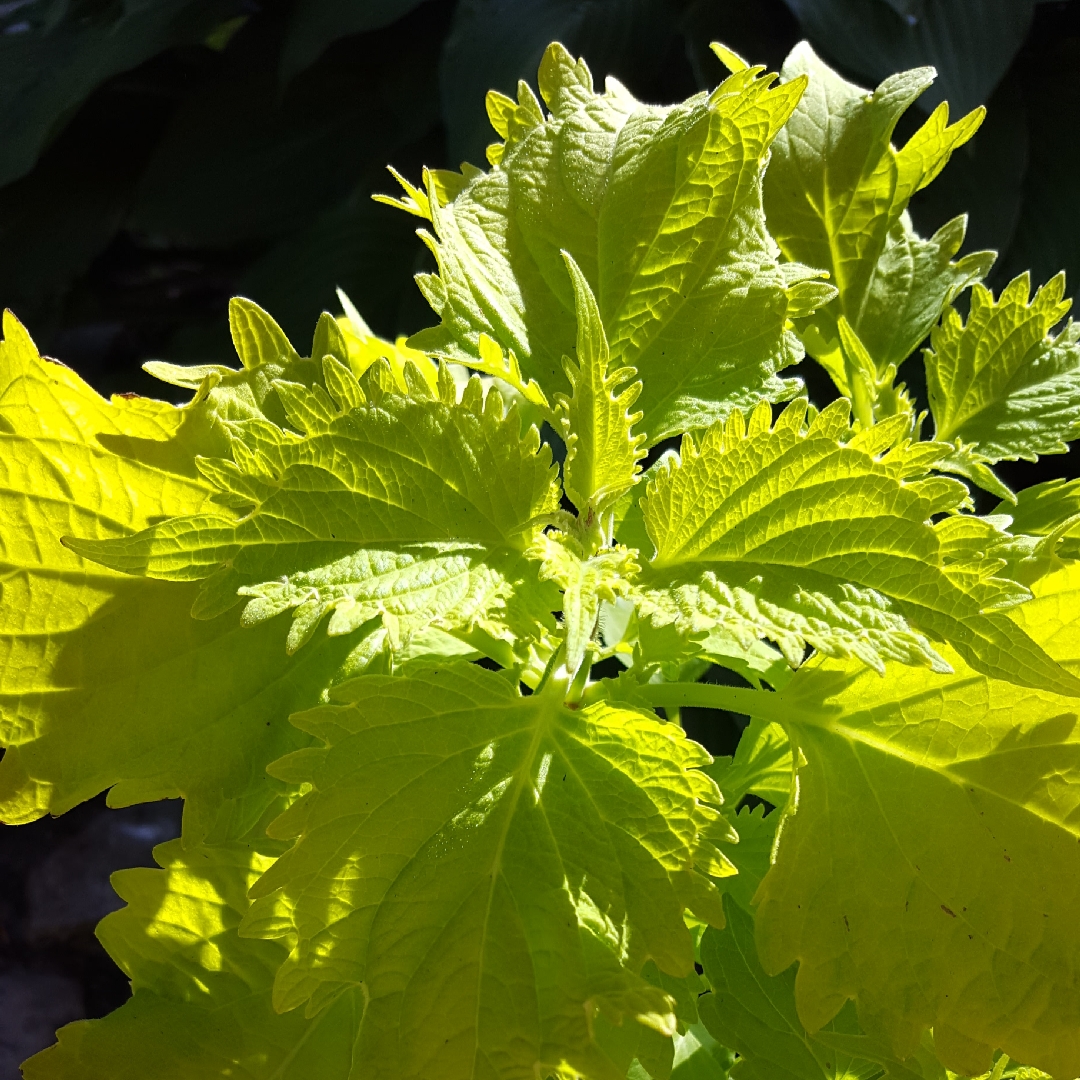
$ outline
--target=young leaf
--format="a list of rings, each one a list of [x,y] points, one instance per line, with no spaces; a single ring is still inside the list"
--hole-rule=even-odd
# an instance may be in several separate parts
[[[286,367],[299,363],[300,357],[284,333],[270,315],[255,303],[243,297],[234,297],[230,302],[229,309],[231,334],[234,346],[244,368],[249,370],[268,365]]]
[[[229,425],[233,459],[200,461],[200,467],[233,509],[171,519],[120,540],[68,539],[72,549],[115,569],[172,581],[206,580],[194,613],[206,619],[229,609],[243,596],[251,596],[243,620],[251,625],[289,609],[295,613],[288,648],[292,653],[307,641],[322,618],[332,610],[330,634],[347,634],[380,617],[394,646],[428,623],[446,630],[472,625],[515,593],[528,599],[530,582],[518,567],[530,520],[556,508],[558,495],[547,448],[542,449],[534,427],[522,440],[516,409],[504,416],[501,398],[493,391],[484,399],[477,379],[458,404],[449,386],[450,401],[386,394],[378,403],[355,405],[364,395],[345,367],[336,365],[337,380],[353,389],[336,403],[321,388],[276,382],[292,426],[306,432],[300,437],[266,422]],[[543,596],[533,577],[532,595]]]
[[[943,225],[929,238],[919,237],[904,212],[888,231],[884,249],[878,257],[862,309],[857,315],[858,331],[881,373],[891,365],[898,366],[918,348],[946,305],[975,282],[981,281],[991,269],[995,253],[990,251],[971,252],[952,262],[964,243],[967,221],[966,216],[955,218]]]
[[[640,460],[646,455],[644,434],[632,435],[632,428],[642,417],[642,412],[629,412],[642,390],[641,381],[625,385],[636,374],[633,368],[610,369],[610,353],[596,302],[584,276],[569,254],[564,255],[573,285],[578,326],[576,362],[564,357],[564,369],[573,389],[572,396],[558,395],[556,400],[560,425],[567,452],[564,464],[564,489],[586,523],[595,520],[636,483]]]
[[[790,303],[804,315],[833,294],[805,289],[813,270],[780,267],[760,209],[761,173],[771,143],[802,93],[803,79],[777,87],[756,68],[735,74],[713,92],[668,109],[642,105],[612,79],[603,94],[594,93],[588,68],[553,44],[540,63],[539,84],[549,117],[523,83],[518,104],[496,97],[492,120],[506,139],[490,172],[470,176],[462,189],[444,205],[430,188],[424,201],[411,200],[430,217],[435,235],[428,238],[440,271],[417,279],[442,324],[413,336],[409,343],[432,354],[473,366],[483,333],[517,356],[524,379],[535,379],[548,395],[569,388],[560,361],[572,353],[576,335],[574,294],[563,264],[564,250],[575,260],[596,299],[614,370],[634,367],[644,383],[640,403],[650,444],[687,428],[704,426],[736,406],[790,397],[796,387],[775,374],[802,356],[796,337],[785,329]]]
[[[800,331],[809,350],[835,377],[843,372],[836,323],[844,315],[883,374],[890,363],[898,367],[925,337],[949,300],[989,270],[994,253],[981,251],[950,262],[964,241],[965,219],[954,219],[927,241],[915,235],[904,211],[912,195],[934,179],[955,149],[973,136],[985,114],[982,107],[949,126],[947,105],[942,103],[900,151],[889,144],[898,119],[933,80],[933,68],[920,68],[889,77],[871,94],[836,75],[804,41],[793,50],[782,68],[783,80],[809,78],[809,85],[785,128],[777,137],[763,189],[769,229],[787,258],[827,270],[840,295]]]
[[[972,291],[970,312],[966,324],[951,307],[931,333],[931,347],[925,350],[927,385],[937,440],[966,444],[981,461],[991,464],[1003,459],[1036,460],[1039,455],[1067,452],[1067,442],[1080,436],[1080,326],[1071,321],[1055,338],[1049,332],[1071,308],[1071,300],[1063,299],[1065,280],[1061,273],[1037,291],[1029,303],[1030,279],[1026,273],[1011,281],[996,302],[988,289],[976,284]]]
[[[847,402],[842,399],[821,412],[804,432],[805,402],[792,403],[771,428],[769,407],[763,403],[746,422],[740,413],[709,429],[698,442],[685,438],[681,464],[658,475],[644,499],[644,518],[657,552],[639,586],[640,609],[658,623],[672,622],[690,632],[719,624],[740,639],[772,638],[794,667],[801,661],[805,644],[833,657],[855,656],[881,673],[887,659],[949,670],[924,634],[948,641],[974,666],[1025,685],[1052,686],[1065,693],[1080,693],[1080,681],[1060,667],[997,608],[1011,606],[1028,595],[1021,587],[991,575],[1005,563],[982,562],[978,573],[969,574],[970,551],[952,553],[956,532],[984,527],[951,517],[932,527],[931,516],[957,509],[967,494],[960,483],[943,478],[915,479],[934,458],[922,461],[903,446],[890,450],[886,424],[851,436]]]
[[[361,982],[369,993],[354,1068],[373,1079],[537,1075],[570,1068],[590,1077],[615,1077],[589,1036],[591,1015],[674,1032],[673,999],[637,975],[647,957],[675,977],[691,973],[694,955],[681,910],[688,905],[703,919],[720,919],[717,890],[708,877],[730,873],[730,865],[711,841],[734,835],[714,808],[720,793],[699,767],[710,759],[675,726],[626,707],[598,704],[578,711],[563,706],[560,684],[524,698],[502,677],[469,664],[449,664],[395,677],[365,676],[335,694],[338,703],[293,718],[328,747],[279,762],[271,770],[313,788],[269,829],[274,836],[297,836],[294,846],[255,884],[247,931],[296,941],[276,980],[274,1003],[282,1010],[307,1002],[310,1013]],[[291,916],[275,922],[264,914],[268,905]]]
[[[274,859],[245,843],[185,849],[176,841],[156,847],[154,854],[162,869],[126,869],[113,876],[113,884],[128,906],[106,917],[98,927],[99,939],[132,982],[133,998],[101,1020],[78,1021],[59,1030],[58,1043],[24,1064],[25,1080],[188,1080],[192,1077],[242,1076],[250,1080],[348,1080],[352,1048],[363,1007],[361,991],[346,992],[328,1011],[311,1020],[299,1012],[277,1014],[270,1003],[274,974],[288,953],[277,941],[241,939],[236,930],[248,905],[246,891]]]
[[[639,570],[635,557],[636,552],[617,545],[601,549],[590,556],[584,556],[571,538],[557,532],[544,534],[530,554],[543,560],[540,573],[542,579],[555,581],[563,591],[562,624],[565,637],[567,670],[576,673],[598,628],[600,607],[603,601],[612,602],[629,591],[631,579]]]
[[[484,334],[480,334],[478,345],[479,356],[470,363],[470,367],[478,373],[493,376],[502,380],[520,393],[526,400],[547,410],[549,406],[548,401],[538,383],[533,378],[526,382],[522,375],[519,363],[512,349],[506,355],[496,341]]]
[[[955,672],[929,683],[919,672],[895,667],[883,679],[835,661],[814,662],[798,674],[775,702],[807,763],[799,769],[799,810],[785,822],[774,865],[758,891],[757,938],[765,970],[777,974],[799,960],[795,989],[800,1021],[813,1032],[854,997],[864,1029],[884,1035],[901,1059],[916,1050],[922,1029],[932,1025],[943,1063],[970,1076],[988,1068],[993,1047],[1059,1077],[1080,1073],[1080,893],[1080,748],[1075,703],[1046,689],[1021,689],[976,672],[948,647],[944,650]],[[1014,614],[1031,636],[1072,671],[1080,664],[1080,569],[1074,565],[1040,581],[1035,598]]]
[[[242,365],[240,370],[214,364],[189,367],[154,361],[142,365],[146,371],[167,384],[197,391],[183,418],[186,426],[205,439],[208,426],[217,444],[211,449],[202,449],[204,453],[225,453],[228,446],[220,432],[221,422],[230,420],[265,419],[278,424],[286,423],[285,413],[273,386],[275,381],[284,379],[311,387],[322,381],[322,356],[303,360],[271,316],[252,301],[235,297],[230,304],[229,313],[232,338]]]

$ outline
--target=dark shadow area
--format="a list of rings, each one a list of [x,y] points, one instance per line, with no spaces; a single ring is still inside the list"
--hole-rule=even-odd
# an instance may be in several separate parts
[[[97,921],[123,905],[108,881],[113,871],[135,866],[153,867],[152,847],[180,835],[181,802],[168,801],[110,811],[102,794],[58,818],[46,818],[18,827],[0,826],[0,1080],[19,1080],[18,1063],[54,1042],[56,1027],[76,1019],[100,1017],[121,1005],[130,995],[129,982],[93,935]]]

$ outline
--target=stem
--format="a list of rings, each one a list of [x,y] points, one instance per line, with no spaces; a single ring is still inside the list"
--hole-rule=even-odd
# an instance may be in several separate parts
[[[1008,1054],[1002,1053],[995,1063],[993,1070],[991,1074],[990,1080],[1000,1080],[1010,1060]]]
[[[539,693],[543,691],[551,680],[554,673],[563,662],[565,655],[565,643],[560,643],[549,659],[543,674],[538,684],[534,689],[534,693]]]
[[[653,706],[692,706],[732,711],[782,723],[789,719],[789,708],[785,707],[779,694],[768,691],[703,683],[666,682],[642,684],[635,691]]]
[[[580,703],[583,692],[586,686],[592,665],[591,657],[587,649],[586,655],[578,669],[566,694],[564,703],[569,706],[577,707]]]

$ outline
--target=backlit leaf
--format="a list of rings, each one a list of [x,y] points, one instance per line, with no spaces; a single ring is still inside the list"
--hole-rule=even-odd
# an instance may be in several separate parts
[[[632,368],[611,369],[609,349],[596,302],[582,273],[568,254],[565,260],[573,283],[578,326],[576,362],[566,357],[563,365],[574,392],[568,397],[562,394],[557,400],[561,431],[567,450],[564,466],[564,490],[587,521],[602,514],[636,482],[640,459],[645,456],[644,435],[632,435],[633,425],[641,419],[643,413],[630,411],[641,391],[641,382],[624,385],[636,374]]]
[[[458,403],[452,382],[443,381],[438,400],[417,373],[413,399],[375,387],[379,400],[369,403],[352,373],[330,355],[323,362],[335,399],[319,387],[279,381],[273,384],[295,433],[260,420],[230,424],[233,459],[199,459],[225,508],[195,516],[172,518],[125,539],[102,542],[73,538],[67,541],[76,550],[118,570],[172,581],[206,581],[193,613],[210,619],[250,596],[242,621],[255,625],[287,609],[293,612],[290,653],[305,643],[328,612],[330,635],[348,634],[373,619],[381,620],[394,647],[428,624],[447,630],[475,625],[516,594],[540,593],[535,574],[520,569],[520,553],[529,540],[527,523],[554,508],[557,496],[546,447],[542,451],[535,427],[522,439],[516,409],[504,416],[501,398],[495,391],[484,397],[477,379]],[[537,617],[546,615],[541,599]]]
[[[778,974],[798,959],[795,994],[800,1020],[811,1032],[827,1023],[854,997],[864,1030],[884,1036],[901,1059],[917,1049],[923,1028],[933,1026],[938,1053],[949,1067],[972,1076],[988,1068],[993,1048],[1061,1077],[1080,1073],[1080,745],[1075,702],[1045,689],[1022,689],[977,673],[949,648],[944,649],[955,672],[928,680],[916,672],[896,666],[882,679],[846,663],[814,662],[796,676],[775,702],[807,762],[799,769],[799,809],[784,824],[775,863],[758,891],[757,938],[765,970]],[[1080,571],[1074,565],[1036,583],[1036,599],[1016,610],[1015,619],[1072,672],[1080,670]]]
[[[187,616],[196,594],[192,587],[130,578],[86,562],[59,543],[69,531],[106,541],[163,517],[208,509],[212,490],[197,474],[194,451],[184,435],[192,415],[163,403],[138,398],[103,400],[65,366],[41,359],[24,329],[8,315],[0,351],[0,445],[3,589],[0,628],[0,731],[6,751],[0,766],[0,815],[11,824],[65,811],[109,787],[112,804],[185,795],[185,831],[194,834],[209,829],[222,813],[239,827],[256,819],[277,791],[262,773],[266,761],[300,744],[285,720],[291,710],[313,703],[346,659],[353,644],[342,638],[295,662],[282,663],[285,628],[278,623],[243,632],[236,617],[196,623]]]
[[[788,81],[809,77],[809,84],[786,127],[778,135],[765,181],[764,198],[769,228],[787,258],[827,270],[840,295],[799,330],[809,350],[832,373],[839,369],[837,321],[843,315],[865,345],[882,375],[890,364],[898,365],[919,345],[950,300],[989,270],[994,254],[980,251],[950,262],[962,244],[966,223],[961,217],[945,225],[929,241],[916,236],[904,211],[911,197],[942,170],[954,149],[973,137],[985,110],[978,109],[950,126],[947,106],[943,102],[900,151],[889,143],[898,119],[931,83],[934,69],[920,68],[890,76],[871,94],[839,77],[803,42],[792,51],[781,72]]]

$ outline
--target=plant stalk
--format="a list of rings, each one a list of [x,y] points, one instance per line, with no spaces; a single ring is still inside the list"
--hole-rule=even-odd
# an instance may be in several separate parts
[[[683,707],[688,706],[726,710],[758,717],[762,719],[782,723],[789,718],[790,708],[784,704],[779,694],[769,691],[695,682],[665,682],[643,684],[635,691],[651,705],[662,707]]]

